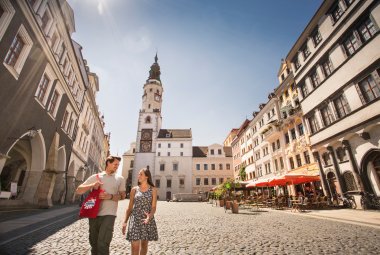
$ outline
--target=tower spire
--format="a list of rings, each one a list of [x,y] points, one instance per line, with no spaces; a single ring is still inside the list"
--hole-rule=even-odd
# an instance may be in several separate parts
[[[154,60],[155,58],[155,62],[152,65],[149,72],[149,76],[148,80],[150,79],[154,79],[160,81],[161,81],[160,78],[160,74],[161,74],[160,70],[160,66],[159,66],[158,62],[157,51]]]

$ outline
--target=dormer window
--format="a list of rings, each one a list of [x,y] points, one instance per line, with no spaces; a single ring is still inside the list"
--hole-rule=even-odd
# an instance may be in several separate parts
[[[166,136],[166,138],[170,138],[170,133],[167,133]],[[170,149],[170,145],[169,143],[169,147]]]

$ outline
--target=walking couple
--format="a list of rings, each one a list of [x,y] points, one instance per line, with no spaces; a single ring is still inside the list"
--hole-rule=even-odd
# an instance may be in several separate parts
[[[95,218],[89,218],[89,238],[91,246],[91,255],[98,255],[109,254],[109,249],[113,234],[114,225],[118,206],[118,201],[125,199],[126,195],[126,190],[125,179],[116,173],[122,158],[114,156],[109,156],[106,160],[106,169],[101,173],[92,175],[82,184],[77,188],[76,193],[81,194],[91,190],[100,188],[104,190],[98,197],[103,201],[100,205],[98,216]],[[130,195],[130,199],[129,204],[122,227],[122,232],[131,243],[131,255],[143,255],[147,254],[149,241],[158,241],[158,236],[157,229],[154,217],[157,201],[157,189],[154,187],[149,169],[144,168],[139,171],[138,178],[138,186],[132,188]]]

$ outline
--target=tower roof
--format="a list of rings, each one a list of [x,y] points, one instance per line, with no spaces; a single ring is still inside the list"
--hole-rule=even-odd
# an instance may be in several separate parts
[[[157,61],[158,61],[157,52],[155,56],[155,61],[152,65],[149,72],[149,76],[148,80],[151,79],[155,79],[159,81],[161,81],[160,78],[160,73],[161,75],[160,68],[160,67]]]

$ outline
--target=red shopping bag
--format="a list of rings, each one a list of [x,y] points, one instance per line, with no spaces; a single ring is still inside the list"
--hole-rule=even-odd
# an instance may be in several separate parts
[[[96,218],[98,213],[101,201],[99,197],[100,193],[104,191],[103,190],[99,188],[97,189],[93,189],[89,194],[85,200],[82,205],[79,213],[79,217],[84,218]],[[98,174],[97,178],[100,182],[99,176]]]

